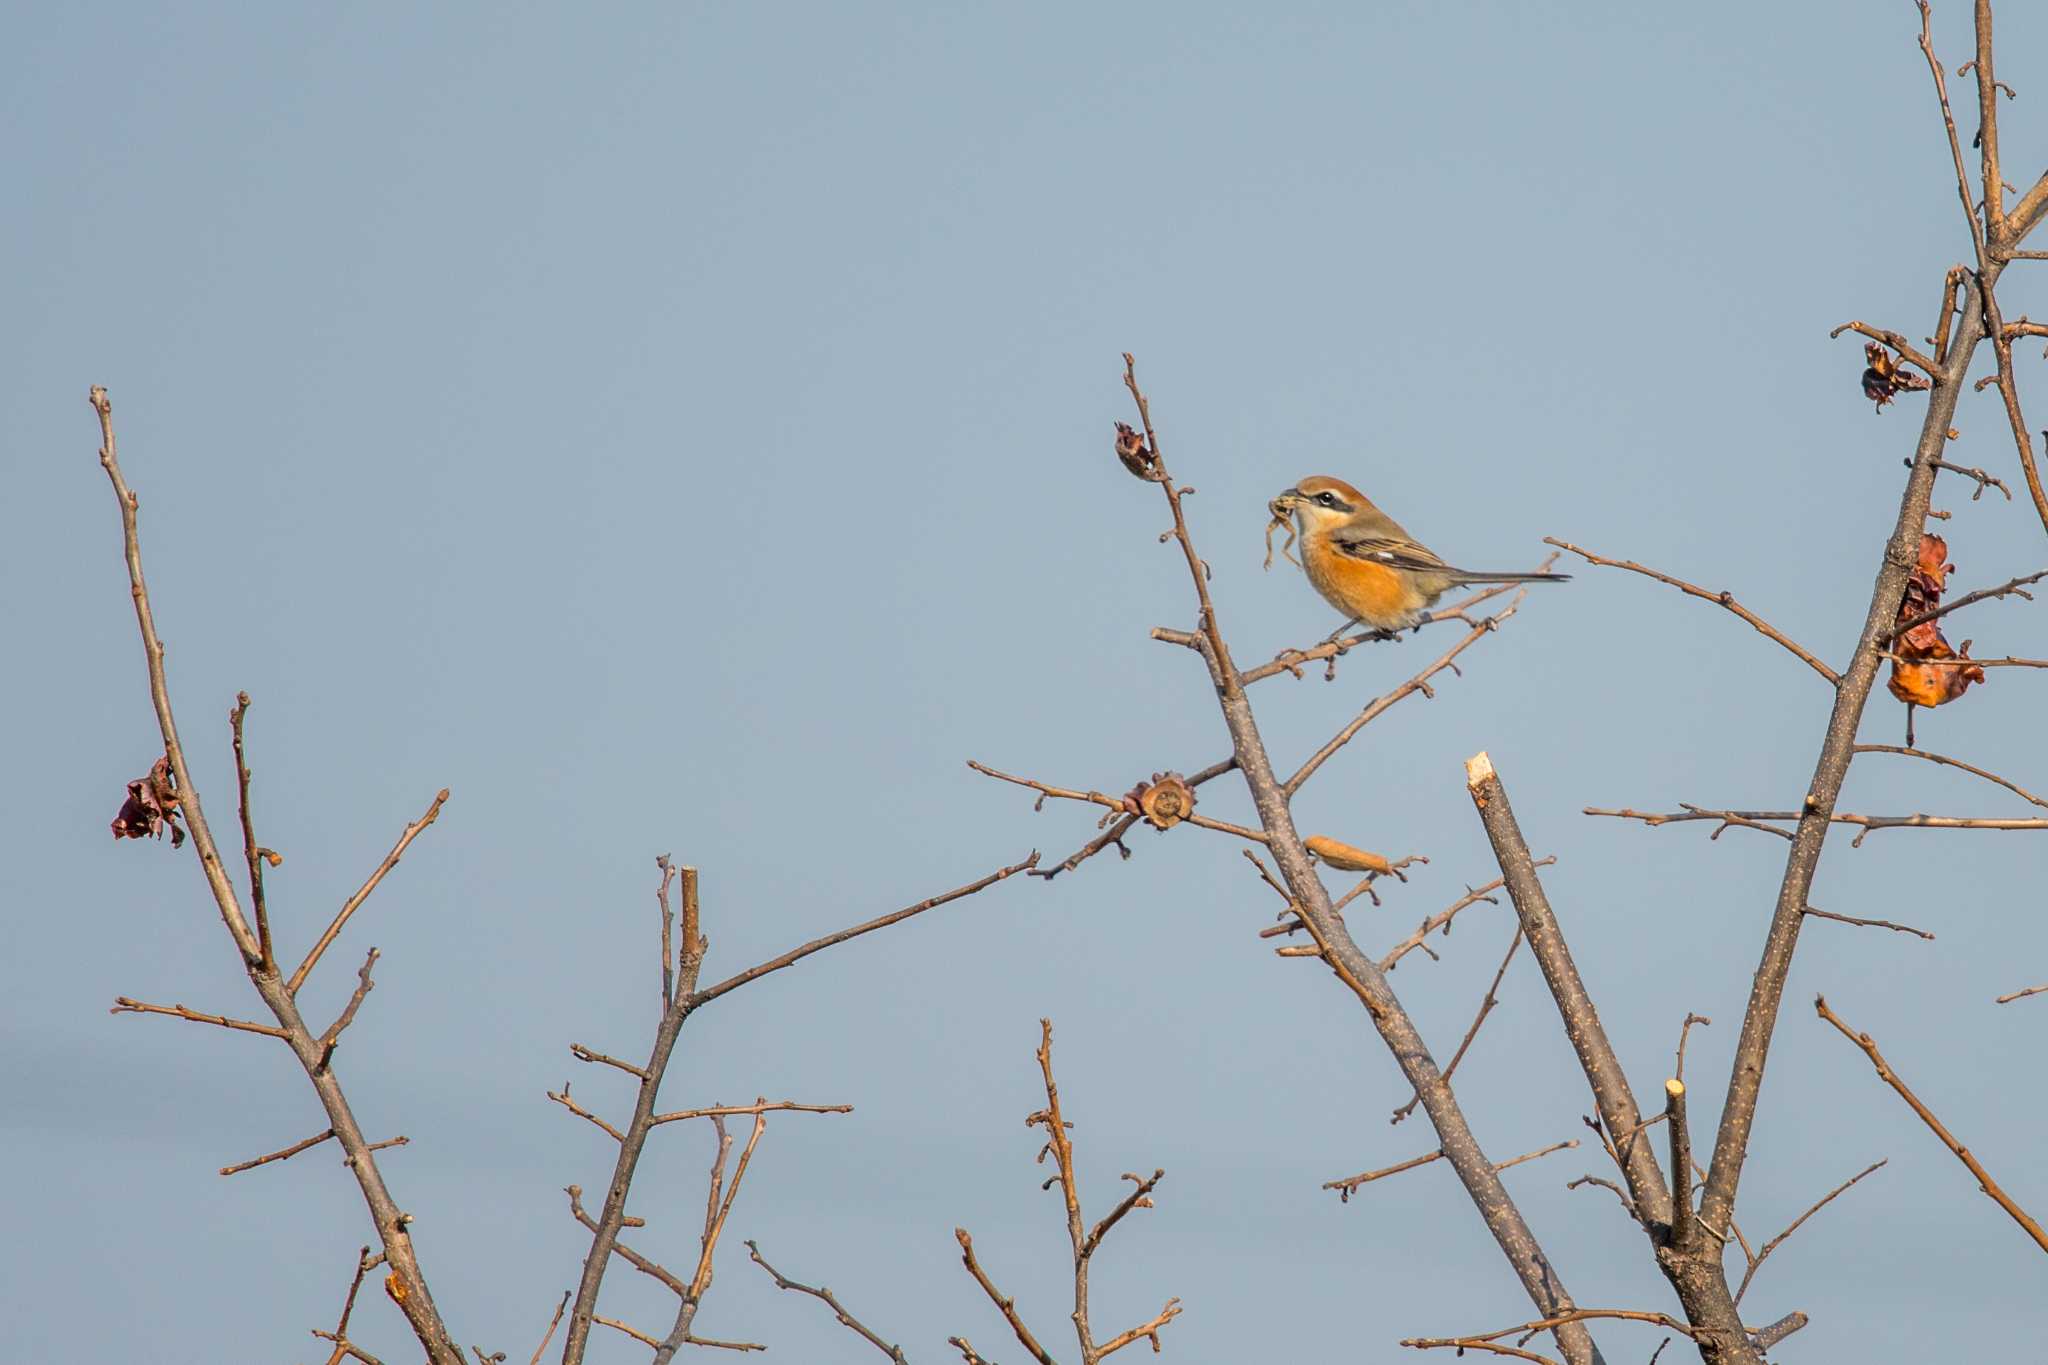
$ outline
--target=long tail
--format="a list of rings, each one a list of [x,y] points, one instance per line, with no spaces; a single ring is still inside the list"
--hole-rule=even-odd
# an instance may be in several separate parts
[[[1495,583],[1552,582],[1570,581],[1572,575],[1548,572],[1534,573],[1506,573],[1472,572],[1461,570],[1452,570],[1457,580],[1460,584]]]

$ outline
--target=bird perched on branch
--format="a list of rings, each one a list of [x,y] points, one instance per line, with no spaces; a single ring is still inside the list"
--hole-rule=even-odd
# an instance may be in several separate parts
[[[1473,572],[1452,567],[1419,542],[1352,485],[1330,476],[1311,476],[1282,492],[1268,504],[1276,525],[1292,519],[1302,547],[1302,568],[1319,594],[1346,617],[1345,628],[1357,621],[1387,635],[1418,624],[1423,614],[1451,589],[1472,584],[1568,581],[1569,575],[1545,572],[1529,573]]]

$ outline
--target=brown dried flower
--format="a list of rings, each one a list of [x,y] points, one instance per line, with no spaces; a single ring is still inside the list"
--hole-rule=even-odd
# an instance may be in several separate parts
[[[1872,341],[1865,346],[1867,367],[1862,376],[1862,386],[1865,396],[1873,400],[1878,410],[1890,402],[1898,392],[1928,390],[1931,386],[1931,379],[1901,367],[1899,362],[1885,346]]]
[[[127,783],[127,797],[111,825],[114,838],[161,837],[164,829],[168,826],[174,848],[180,847],[186,836],[178,821],[179,797],[167,757],[158,759],[146,776]]]
[[[1139,783],[1125,796],[1125,803],[1143,817],[1155,828],[1163,831],[1184,820],[1193,810],[1196,804],[1195,792],[1178,773],[1153,773],[1150,783]]]
[[[1136,477],[1155,482],[1159,476],[1156,471],[1157,457],[1149,447],[1143,435],[1126,423],[1117,422],[1115,449],[1118,457],[1128,471]]]

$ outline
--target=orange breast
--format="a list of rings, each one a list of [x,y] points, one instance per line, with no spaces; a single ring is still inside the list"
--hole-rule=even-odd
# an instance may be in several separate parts
[[[1323,538],[1308,537],[1304,546],[1303,566],[1313,586],[1337,610],[1379,629],[1400,629],[1425,605],[1420,594],[1408,582],[1406,576],[1386,566],[1349,556],[1330,548]]]

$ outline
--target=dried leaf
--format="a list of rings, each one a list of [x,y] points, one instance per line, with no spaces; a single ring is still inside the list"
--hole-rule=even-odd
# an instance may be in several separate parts
[[[1155,470],[1157,457],[1148,446],[1144,436],[1126,423],[1117,422],[1115,449],[1118,457],[1128,471],[1136,477],[1156,481],[1157,477]]]
[[[1935,707],[1961,696],[1971,684],[1987,680],[1982,667],[1949,661],[1968,660],[1971,641],[1965,641],[1960,652],[1950,646],[1940,631],[1938,621],[1926,621],[1897,634],[1893,642],[1894,661],[1888,688],[1896,698],[1911,705]],[[1917,563],[1904,591],[1896,621],[1903,622],[1937,608],[1954,564],[1948,562],[1948,544],[1942,536],[1923,533]]]
[[[1327,865],[1344,871],[1369,872],[1385,875],[1392,873],[1391,863],[1382,856],[1318,834],[1305,840],[1305,848]]]
[[[1887,348],[1875,341],[1865,346],[1867,367],[1862,376],[1862,388],[1866,397],[1873,400],[1880,411],[1899,392],[1928,390],[1932,382],[1925,376],[1903,368]]]
[[[168,758],[159,758],[147,775],[127,784],[127,797],[111,825],[115,839],[130,838],[161,837],[165,828],[169,829],[174,850],[184,842],[185,832],[178,822],[179,797],[169,767]]]

